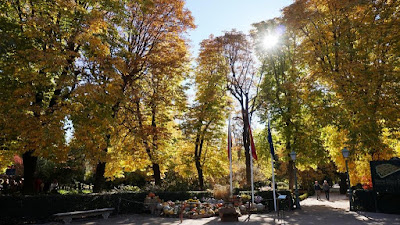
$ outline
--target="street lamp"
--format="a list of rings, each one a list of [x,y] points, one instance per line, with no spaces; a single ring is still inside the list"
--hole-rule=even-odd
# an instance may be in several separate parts
[[[347,192],[348,192],[350,207],[350,210],[349,211],[353,210],[352,209],[352,193],[350,183],[349,174],[348,163],[349,151],[345,146],[342,150],[342,154],[345,159],[346,168],[347,174],[348,188]]]
[[[295,183],[295,187],[296,203],[296,208],[298,209],[302,208],[300,206],[299,200],[299,197],[297,181],[297,170],[295,162],[296,158],[296,152],[292,151],[290,154],[290,156],[294,163],[294,171]]]

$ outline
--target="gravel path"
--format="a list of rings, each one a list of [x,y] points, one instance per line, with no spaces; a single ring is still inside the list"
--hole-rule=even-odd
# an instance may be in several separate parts
[[[111,217],[107,220],[96,218],[77,219],[73,220],[71,224],[82,225],[133,225],[195,225],[230,224],[272,224],[315,225],[332,225],[336,224],[343,225],[392,225],[400,225],[400,215],[362,212],[348,212],[349,206],[348,199],[343,195],[333,194],[330,201],[324,200],[316,200],[315,196],[310,197],[301,202],[302,210],[286,211],[283,219],[277,217],[276,213],[260,214],[254,214],[249,216],[245,215],[239,218],[239,222],[228,222],[222,223],[218,217],[198,219],[185,219],[181,224],[178,218],[153,217],[149,215],[139,215],[135,214],[129,215],[120,215]],[[54,222],[49,224],[62,224]]]

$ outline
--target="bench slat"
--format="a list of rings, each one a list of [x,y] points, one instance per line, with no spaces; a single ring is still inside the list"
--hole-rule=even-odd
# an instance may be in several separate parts
[[[69,224],[72,220],[72,218],[78,218],[88,216],[102,215],[104,219],[107,219],[111,212],[112,213],[114,210],[114,208],[102,208],[104,209],[99,209],[82,211],[78,211],[63,213],[58,213],[53,215],[53,216],[63,220],[65,224]]]
[[[60,213],[54,214],[54,216],[59,217],[66,216],[70,216],[83,214],[98,213],[110,211],[112,211],[110,212],[114,211],[114,208],[105,208],[101,209],[90,210],[82,211],[76,211],[72,212]]]

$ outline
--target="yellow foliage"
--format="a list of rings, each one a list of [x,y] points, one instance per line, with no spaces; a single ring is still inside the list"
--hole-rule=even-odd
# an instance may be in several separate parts
[[[345,161],[342,154],[342,149],[347,146],[347,136],[348,132],[344,130],[339,131],[336,127],[329,125],[322,129],[321,139],[324,141],[324,146],[327,150],[332,161],[334,161],[337,166],[339,171],[342,172],[346,172]]]
[[[9,166],[13,164],[13,160],[14,154],[12,151],[7,151],[1,150],[0,153],[0,174],[3,174],[7,168]]]

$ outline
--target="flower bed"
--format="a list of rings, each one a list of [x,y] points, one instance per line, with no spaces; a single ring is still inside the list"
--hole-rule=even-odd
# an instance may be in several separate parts
[[[263,213],[268,211],[268,207],[264,204],[262,204],[263,198],[260,196],[255,196],[256,204],[252,205],[248,202],[249,200],[248,196],[244,196],[243,198],[239,196],[233,196],[229,201],[217,200],[213,198],[202,198],[201,201],[197,198],[193,198],[182,201],[177,200],[176,202],[170,200],[165,202],[161,202],[160,198],[150,193],[152,196],[147,196],[145,200],[145,204],[149,204],[150,199],[155,202],[152,204],[157,204],[157,210],[155,214],[162,216],[171,217],[177,217],[180,215],[185,218],[193,218],[191,219],[210,217],[220,215],[220,209],[227,209],[231,208],[236,212],[237,210],[239,217],[241,214],[254,213]],[[242,201],[246,202],[244,205]]]

